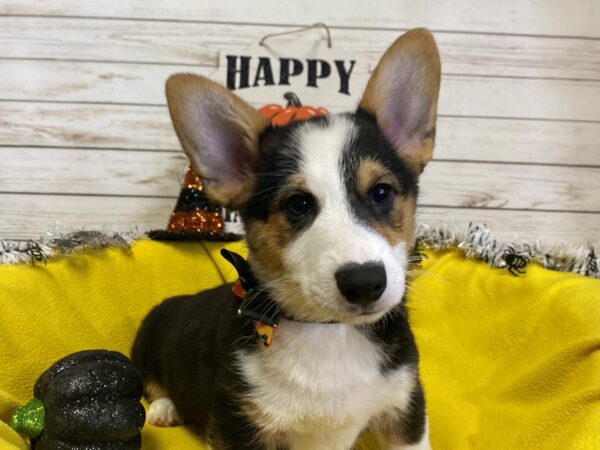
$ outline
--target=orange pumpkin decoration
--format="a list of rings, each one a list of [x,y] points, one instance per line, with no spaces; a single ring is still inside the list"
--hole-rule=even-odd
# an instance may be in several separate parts
[[[304,120],[319,116],[325,115],[329,113],[327,109],[321,107],[303,106],[300,101],[297,95],[291,92],[286,92],[283,97],[289,102],[286,107],[276,104],[270,104],[262,107],[257,111],[270,120],[273,126],[283,126],[288,124],[293,121],[297,121]]]

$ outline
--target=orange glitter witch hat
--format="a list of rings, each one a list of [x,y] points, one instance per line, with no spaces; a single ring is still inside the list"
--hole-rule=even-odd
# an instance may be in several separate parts
[[[237,216],[211,201],[204,193],[202,182],[199,177],[192,169],[188,168],[175,208],[170,217],[168,225],[166,230],[154,230],[147,233],[151,238],[157,240],[203,240],[226,241],[238,240],[242,238],[241,234],[234,232],[241,229],[241,224],[235,220]],[[225,222],[225,215],[229,220]]]

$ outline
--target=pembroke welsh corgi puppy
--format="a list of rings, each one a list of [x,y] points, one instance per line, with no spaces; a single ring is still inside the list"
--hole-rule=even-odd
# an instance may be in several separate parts
[[[382,449],[430,449],[424,398],[418,371],[418,355],[404,305],[408,264],[414,245],[414,220],[419,176],[433,153],[441,61],[432,35],[422,28],[403,34],[385,53],[371,77],[357,110],[273,127],[254,108],[217,83],[193,74],[172,75],[166,86],[169,109],[178,137],[211,200],[241,213],[249,252],[248,265],[235,254],[226,254],[240,272],[241,285],[226,285],[197,294],[168,299],[153,309],[144,320],[132,350],[132,358],[145,380],[149,423],[167,427],[189,422],[217,449],[349,450],[363,431],[372,428]]]

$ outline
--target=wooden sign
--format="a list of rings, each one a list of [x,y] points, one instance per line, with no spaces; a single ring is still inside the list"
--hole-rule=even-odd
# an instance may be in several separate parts
[[[368,79],[368,64],[366,60],[361,60],[358,55],[337,51],[333,45],[330,49],[321,41],[312,39],[308,40],[299,36],[294,40],[278,41],[271,44],[269,40],[263,44],[256,43],[250,46],[221,52],[219,66],[212,78],[227,86],[231,90],[257,108],[270,103],[285,103],[286,94],[292,92],[304,105],[321,106],[333,112],[355,109]]]

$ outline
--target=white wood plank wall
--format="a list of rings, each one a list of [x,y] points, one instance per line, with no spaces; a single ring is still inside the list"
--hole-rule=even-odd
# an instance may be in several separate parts
[[[596,0],[496,0],[390,0],[314,2],[310,0],[282,1],[106,0],[0,0],[0,238],[26,239],[36,237],[60,223],[60,229],[147,229],[164,227],[179,190],[178,179],[186,163],[170,124],[163,94],[164,79],[175,71],[213,72],[221,49],[248,44],[263,35],[323,20],[331,27],[335,46],[362,54],[374,64],[387,46],[406,29],[423,25],[434,31],[444,62],[436,156],[423,177],[419,219],[424,222],[486,222],[498,237],[600,244],[600,3]]]

